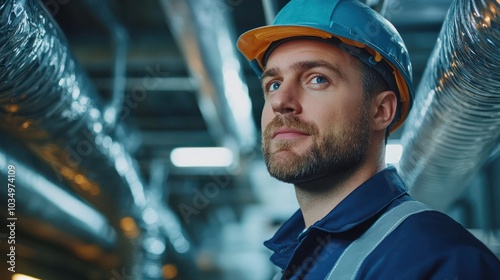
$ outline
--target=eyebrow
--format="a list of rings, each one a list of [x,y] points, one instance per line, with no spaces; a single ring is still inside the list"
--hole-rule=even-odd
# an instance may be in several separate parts
[[[330,63],[323,60],[308,60],[304,61],[300,61],[293,64],[289,66],[290,69],[295,70],[304,71],[318,67],[326,68],[333,72],[341,78],[344,77],[343,73],[340,68]],[[279,75],[281,69],[274,67],[265,70],[260,78],[262,79]]]

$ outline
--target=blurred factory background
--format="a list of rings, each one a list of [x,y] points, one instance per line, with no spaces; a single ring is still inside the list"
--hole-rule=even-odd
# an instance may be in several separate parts
[[[260,153],[260,113],[263,103],[259,80],[235,47],[237,36],[247,30],[269,23],[287,0],[100,0],[0,0],[0,181],[1,217],[0,242],[2,279],[99,279],[217,279],[260,280],[271,279],[273,269],[268,259],[270,254],[261,244],[298,208],[292,188],[269,177]],[[397,166],[417,199],[450,215],[469,229],[500,256],[500,195],[500,0],[369,0],[363,1],[384,14],[402,34],[412,59],[417,97],[412,113],[406,125],[390,136],[390,163]],[[15,273],[9,271],[12,252],[15,247]],[[15,229],[5,226],[15,221]]]

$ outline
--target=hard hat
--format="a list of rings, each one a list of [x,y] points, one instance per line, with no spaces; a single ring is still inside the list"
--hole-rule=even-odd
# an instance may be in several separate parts
[[[273,48],[273,43],[297,37],[321,38],[330,41],[376,70],[387,82],[391,89],[396,92],[401,103],[401,115],[392,128],[391,132],[400,127],[407,117],[413,102],[412,68],[409,55],[403,40],[391,23],[369,7],[356,0],[291,0],[278,14],[275,19],[273,25],[256,28],[241,35],[237,44],[239,49],[245,56],[256,73],[261,76],[268,55]]]

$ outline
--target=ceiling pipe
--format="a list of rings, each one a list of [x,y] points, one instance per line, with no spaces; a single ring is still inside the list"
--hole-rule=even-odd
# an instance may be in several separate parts
[[[21,142],[46,163],[48,167],[55,175],[60,184],[66,183],[77,193],[102,213],[117,232],[124,249],[120,262],[126,265],[132,264],[138,251],[131,246],[135,237],[129,237],[120,225],[123,218],[130,217],[140,221],[140,213],[146,202],[143,186],[131,157],[115,135],[115,131],[103,117],[103,103],[90,81],[73,57],[66,41],[56,23],[40,1],[32,0],[11,0],[0,3],[0,115],[0,128]]]
[[[25,218],[32,220],[38,220],[62,233],[61,236],[71,236],[73,241],[77,240],[83,244],[95,244],[107,251],[114,250],[117,244],[117,233],[111,226],[106,218],[92,206],[70,191],[59,186],[56,177],[40,167],[41,161],[23,149],[21,145],[5,135],[1,133],[0,148],[0,178],[9,185],[1,188],[0,194],[5,202],[12,198],[12,209],[6,219],[12,219],[18,225],[26,222]],[[41,236],[41,230],[32,227],[29,232],[45,240],[45,236]],[[50,240],[54,242],[63,240]]]
[[[128,40],[129,36],[127,31],[115,16],[110,7],[109,1],[93,0],[86,0],[85,2],[107,30],[112,38],[114,48],[113,81],[112,98],[111,100],[104,110],[104,119],[110,127],[116,125],[125,96],[126,80],[127,53],[128,47]]]
[[[3,3],[0,7],[0,66],[0,127],[9,134],[24,142],[32,151],[46,161],[58,175],[60,180],[65,179],[71,183],[83,197],[97,205],[99,209],[111,217],[129,214],[132,209],[139,209],[145,205],[144,190],[137,171],[130,156],[114,134],[115,130],[107,125],[103,117],[103,103],[89,79],[73,57],[66,41],[54,20],[38,0],[11,0]],[[114,199],[117,203],[112,206],[106,202]]]
[[[144,252],[148,247],[143,237],[155,234],[145,224],[143,213],[148,203],[147,193],[134,160],[116,135],[122,126],[111,126],[104,117],[105,106],[89,79],[74,58],[62,33],[53,19],[40,1],[34,0],[11,0],[0,3],[0,128],[13,137],[25,144],[31,152],[39,156],[54,173],[61,184],[65,182],[106,217],[121,237],[126,236],[134,245],[138,239],[141,245],[133,247],[124,257],[133,268],[138,279],[154,279],[146,276],[151,271],[146,267],[151,262],[158,263],[160,259]],[[168,221],[175,226],[175,230],[182,227],[178,220],[168,216]],[[161,226],[159,221],[157,227]]]
[[[276,0],[262,0],[263,9],[266,23],[268,25],[272,25],[277,14],[278,9],[277,5]]]
[[[242,69],[237,55],[232,27],[234,25],[229,18],[231,7],[224,2],[208,0],[162,0],[161,2],[170,27],[179,47],[183,52],[191,73],[199,86],[198,104],[212,136],[216,141],[218,145],[236,149],[236,152],[250,152],[256,144],[256,130],[251,111],[251,104],[246,83],[243,78]]]
[[[388,2],[387,0],[358,0],[361,2],[370,7],[379,13],[384,16],[387,8]]]
[[[402,136],[404,150],[400,163],[401,175],[410,187],[410,192],[418,199],[436,209],[445,210],[458,198],[470,180],[487,160],[500,139],[500,51],[500,2],[495,0],[455,0],[446,17],[437,42],[417,91],[414,105],[406,123]]]
[[[377,5],[374,9],[379,12],[382,16],[385,16],[387,12],[389,5],[389,1],[391,0],[380,0]]]

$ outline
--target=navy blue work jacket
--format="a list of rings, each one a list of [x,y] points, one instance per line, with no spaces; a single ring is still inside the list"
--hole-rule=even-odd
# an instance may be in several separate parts
[[[372,253],[368,255],[359,270],[356,279],[411,279],[440,280],[485,279],[500,280],[500,261],[483,243],[478,240],[462,226],[446,215],[435,211],[426,211],[411,216],[402,223],[380,243]],[[263,243],[274,252],[270,260],[283,271],[282,279],[301,279],[322,280],[328,275],[341,254],[349,244],[365,232],[383,213],[405,201],[414,200],[407,192],[407,188],[392,166],[381,171],[357,188],[326,216],[305,230],[304,220],[300,210],[281,226],[273,238]]]

